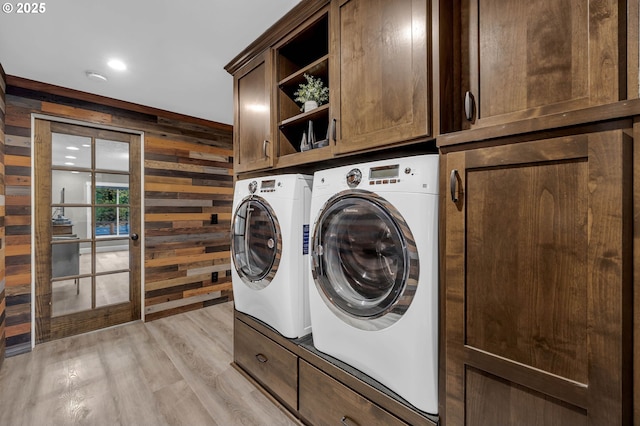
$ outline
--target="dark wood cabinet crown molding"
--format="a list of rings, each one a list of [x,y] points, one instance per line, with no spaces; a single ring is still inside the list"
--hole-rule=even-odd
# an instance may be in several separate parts
[[[260,36],[228,63],[224,68],[228,73],[233,74],[253,58],[261,52],[274,44],[288,33],[300,25],[322,7],[329,3],[331,0],[303,0],[290,11],[269,28]]]

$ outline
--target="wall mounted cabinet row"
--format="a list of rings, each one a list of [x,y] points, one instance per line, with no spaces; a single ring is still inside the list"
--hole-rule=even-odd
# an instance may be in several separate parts
[[[638,21],[637,0],[571,0],[545,0],[524,4],[517,0],[397,0],[393,1],[341,0],[308,0],[301,3],[225,67],[234,77],[235,99],[235,173],[320,162],[337,156],[428,140],[449,132],[497,125],[605,104],[638,97]],[[317,110],[302,113],[294,95],[305,73],[320,78],[330,89],[329,101]],[[301,153],[302,134],[308,134],[311,121],[317,147]]]
[[[337,155],[365,150],[433,136],[431,125],[432,99],[430,81],[431,27],[429,2],[424,0],[370,1],[362,0],[314,2],[320,5],[312,14],[307,8],[304,21],[239,68],[226,67],[234,74],[235,100],[235,173],[317,162]],[[302,113],[294,95],[305,74],[321,79],[330,90],[329,101],[315,110]],[[308,150],[300,146],[304,135],[307,142],[312,134],[316,144]],[[309,130],[310,121],[313,131]]]

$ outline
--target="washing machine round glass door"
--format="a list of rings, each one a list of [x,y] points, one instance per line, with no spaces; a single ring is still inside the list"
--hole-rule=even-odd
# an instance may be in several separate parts
[[[249,197],[244,199],[236,209],[233,220],[232,233],[232,257],[235,268],[244,283],[251,288],[258,290],[265,288],[271,282],[277,271],[281,254],[282,245],[280,227],[276,216],[268,202],[260,197]]]
[[[397,209],[383,198],[367,191],[353,190],[337,194],[325,203],[316,222],[312,239],[313,276],[315,284],[326,305],[343,321],[363,330],[377,330],[385,328],[396,322],[407,309],[415,292],[418,281],[419,265],[417,249],[409,227]]]

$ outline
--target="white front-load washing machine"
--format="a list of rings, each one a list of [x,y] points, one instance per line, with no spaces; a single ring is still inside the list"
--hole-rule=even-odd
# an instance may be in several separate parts
[[[232,279],[235,308],[265,323],[287,338],[298,338],[311,333],[308,303],[309,212],[311,196],[312,176],[296,174],[287,174],[237,181],[235,186],[231,235]]]
[[[311,230],[310,307],[314,346],[319,350],[359,370],[379,382],[418,409],[431,414],[437,414],[438,302],[438,154],[429,154],[346,166],[315,172],[311,206]]]

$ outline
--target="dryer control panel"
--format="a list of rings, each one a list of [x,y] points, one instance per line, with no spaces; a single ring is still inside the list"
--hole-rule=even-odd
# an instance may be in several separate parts
[[[315,173],[313,188],[313,197],[322,194],[331,194],[346,190],[366,190],[374,192],[402,192],[438,194],[438,174],[439,158],[437,154],[425,154],[401,158],[381,160],[372,162],[347,165],[325,170],[320,170]]]
[[[275,179],[271,179],[269,180],[262,180],[260,186],[260,191],[261,193],[270,192],[275,192],[276,183]]]
[[[395,164],[389,165],[374,167],[369,168],[369,185],[394,184],[400,182],[400,168],[399,164]],[[410,173],[410,168],[407,168],[406,172]]]

